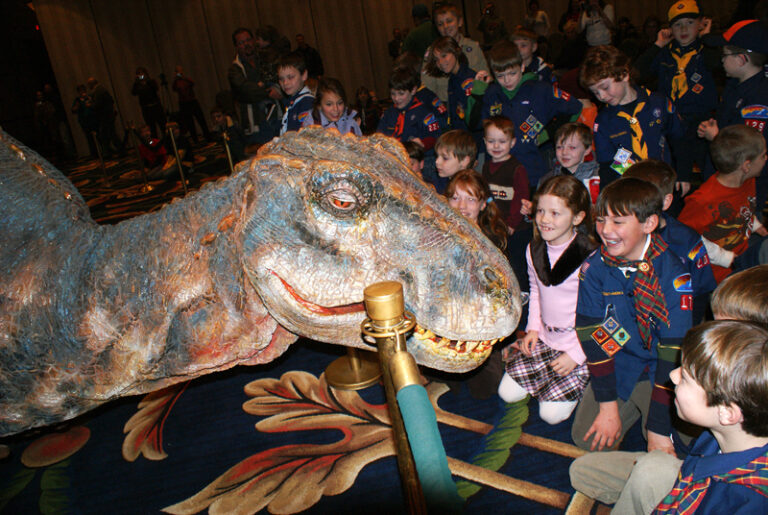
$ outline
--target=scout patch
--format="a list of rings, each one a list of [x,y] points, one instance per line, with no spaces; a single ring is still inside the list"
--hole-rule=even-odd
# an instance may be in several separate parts
[[[689,260],[695,263],[697,269],[701,269],[709,263],[708,255],[705,247],[702,241],[701,241],[690,250],[687,256]]]
[[[628,150],[623,148],[619,148],[614,156],[613,161],[611,167],[617,174],[621,175],[631,166],[636,162],[632,158],[632,152]]]
[[[584,280],[585,275],[590,266],[590,264],[588,261],[584,261],[584,262],[581,267],[579,273],[579,279],[580,281]]]
[[[756,104],[754,105],[750,105],[745,107],[740,110],[741,115],[746,125],[756,129],[761,133],[765,127],[766,121],[768,118],[768,106]]]
[[[439,125],[434,115],[435,114],[430,113],[424,118],[423,122],[425,126],[427,126],[429,132],[433,132],[439,129]]]
[[[535,140],[539,133],[544,127],[542,123],[537,120],[535,116],[531,114],[526,119],[519,127],[524,136],[523,137],[524,142],[531,140],[535,141]]]
[[[591,337],[601,348],[607,355],[612,357],[615,354],[629,341],[630,336],[626,330],[619,324],[613,304],[607,304],[605,317],[600,326],[591,333]]]
[[[565,91],[561,90],[556,86],[553,86],[553,92],[554,98],[561,98],[566,101],[570,100],[571,97],[569,93]]]
[[[299,122],[303,122],[308,116],[309,115],[309,111],[307,111],[298,114],[297,119]]]
[[[459,118],[463,120],[465,118],[465,114],[464,107],[460,104],[459,103],[456,107],[456,112]]]
[[[438,114],[445,114],[447,110],[445,106],[440,100],[438,97],[436,97],[431,101],[433,108],[437,110]]]
[[[689,273],[678,275],[673,281],[675,291],[682,293],[692,293],[693,291],[691,277]]]
[[[466,96],[470,96],[472,91],[472,88],[474,80],[473,78],[469,78],[467,79],[466,79],[462,82],[461,87],[464,91]]]
[[[697,94],[698,94],[703,90],[703,86],[700,84],[696,84],[692,87],[692,91]]]
[[[691,77],[691,81],[695,83],[697,83],[701,80],[702,76],[700,74],[696,73],[694,73]]]
[[[497,116],[501,115],[502,111],[502,105],[501,103],[491,104],[489,111],[490,116]]]

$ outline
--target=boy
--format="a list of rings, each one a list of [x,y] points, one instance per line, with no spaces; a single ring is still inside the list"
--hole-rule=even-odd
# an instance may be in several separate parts
[[[496,81],[489,85],[479,80],[474,82],[473,93],[483,95],[482,119],[486,119],[492,116],[504,116],[510,119],[515,127],[516,143],[512,152],[526,168],[531,186],[535,187],[549,168],[538,147],[539,139],[546,139],[545,125],[550,123],[556,116],[571,117],[570,121],[576,120],[581,112],[582,104],[567,93],[548,83],[538,81],[536,75],[522,72],[522,59],[516,45],[508,40],[495,44],[489,55],[491,65]],[[479,78],[488,77],[478,73]]]
[[[308,73],[304,59],[300,53],[292,52],[281,57],[278,62],[277,69],[279,85],[287,98],[283,99],[284,112],[280,131],[280,135],[290,131],[296,131],[301,128],[304,121],[313,108],[314,96],[305,83],[308,77]]]
[[[523,74],[530,73],[537,75],[538,79],[545,82],[553,82],[552,77],[552,71],[550,65],[545,62],[541,57],[536,55],[538,48],[538,36],[531,31],[519,26],[512,34],[511,39],[517,47],[522,60],[522,68]]]
[[[767,113],[768,97],[768,78],[763,71],[768,57],[768,31],[759,20],[745,20],[734,24],[721,36],[708,39],[708,43],[723,47],[721,62],[727,76],[733,78],[726,85],[717,113],[716,121],[712,119],[702,122],[698,129],[698,135],[712,142],[721,127],[734,124],[742,124],[755,128],[768,141]],[[768,194],[768,173],[762,173],[757,181],[756,188],[756,202],[758,218],[762,219],[762,214]]]
[[[680,418],[708,429],[696,440],[689,455],[683,463],[674,487],[656,508],[655,514],[690,513],[692,508],[698,513],[768,513],[768,430],[768,364],[765,353],[768,331],[763,326],[737,321],[716,321],[699,325],[687,334],[682,345],[682,365],[669,374],[675,386],[675,405]]]
[[[704,47],[701,37],[709,32],[711,20],[702,18],[695,0],[678,0],[669,8],[668,15],[670,28],[660,30],[654,45],[650,45],[635,63],[645,78],[658,78],[658,92],[672,100],[686,126],[685,134],[674,149],[677,158],[676,167],[678,178],[676,189],[680,189],[683,197],[689,190],[694,161],[703,171],[708,153],[707,140],[697,137],[697,126],[703,121],[708,119],[717,106],[718,94],[712,72],[719,66],[719,57],[714,49]]]
[[[632,177],[608,185],[601,192],[596,205],[596,228],[602,242],[600,251],[592,254],[582,266],[576,315],[576,330],[586,356],[591,380],[577,409],[572,429],[572,437],[577,446],[599,450],[612,447],[642,415],[647,431],[647,445],[649,452],[657,449],[672,453],[670,405],[671,389],[668,383],[669,372],[676,366],[680,341],[691,325],[692,293],[688,271],[655,231],[661,214],[662,198],[658,188],[647,182]]]
[[[721,129],[711,144],[711,156],[718,172],[704,182],[698,190],[688,196],[678,219],[702,236],[710,258],[715,279],[720,283],[733,269],[739,270],[758,264],[761,242],[768,233],[755,216],[755,179],[766,166],[766,143],[758,131],[745,125],[732,125]]]
[[[410,160],[410,169],[421,178],[422,175],[422,171],[424,167],[425,152],[422,146],[412,141],[408,141],[402,144]]]
[[[694,324],[702,321],[704,316],[709,295],[717,286],[710,264],[706,248],[700,235],[695,231],[666,213],[673,201],[673,195],[677,177],[674,170],[667,164],[661,161],[649,159],[636,164],[631,167],[625,172],[624,177],[633,177],[650,182],[658,187],[663,197],[662,213],[659,222],[658,233],[669,246],[673,253],[678,256],[687,269],[690,275],[694,299],[694,308],[692,314]]]
[[[555,150],[557,161],[553,170],[542,179],[558,175],[572,175],[586,186],[590,194],[593,205],[596,201],[600,190],[599,166],[592,156],[592,133],[586,125],[576,122],[570,122],[560,127],[555,134]]]
[[[230,116],[226,115],[221,107],[216,106],[210,110],[213,124],[213,132],[217,140],[223,143],[225,133],[227,137],[227,144],[229,148],[233,163],[234,164],[246,159],[245,149],[246,145],[246,139],[242,128],[233,121]]]
[[[435,145],[437,174],[439,178],[434,185],[439,195],[443,193],[451,177],[461,170],[473,167],[477,154],[477,146],[472,136],[469,132],[462,130],[452,130],[441,135],[438,139]]]
[[[574,488],[588,496],[607,504],[614,504],[615,513],[650,513],[673,487],[683,460],[688,453],[688,449],[676,448],[680,458],[661,452],[648,453],[640,452],[626,452],[590,453],[575,460],[570,467],[571,482]],[[715,320],[740,320],[765,324],[768,320],[768,266],[759,266],[730,276],[717,287],[712,296],[712,310]]]
[[[144,124],[138,128],[139,140],[139,144],[138,149],[145,166],[149,169],[147,173],[151,176],[159,174],[165,167],[169,160],[169,156],[162,140],[152,136],[151,129],[149,125]]]
[[[601,187],[605,187],[618,178],[633,164],[644,159],[652,158],[670,162],[671,158],[667,140],[681,138],[684,132],[683,124],[673,103],[659,93],[649,93],[645,88],[635,88],[630,82],[630,62],[627,56],[613,46],[598,46],[589,50],[580,71],[580,81],[606,106],[597,114],[593,131],[595,143],[596,158],[600,166]]]
[[[478,72],[488,70],[488,65],[478,42],[464,36],[461,31],[463,24],[463,19],[457,6],[449,4],[444,4],[435,8],[434,13],[435,25],[441,37],[449,36],[457,42],[468,61],[469,68]],[[424,86],[435,93],[442,102],[448,102],[448,78],[431,76],[423,71],[421,81]],[[425,65],[432,51],[431,45],[423,57]],[[421,69],[425,71],[426,67],[422,65]]]

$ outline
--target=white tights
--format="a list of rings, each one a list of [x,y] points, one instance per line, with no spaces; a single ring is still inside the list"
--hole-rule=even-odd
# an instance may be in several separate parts
[[[539,414],[542,420],[552,425],[557,424],[567,419],[571,414],[577,405],[579,401],[539,401]],[[525,398],[529,393],[506,373],[504,375],[498,389],[498,393],[502,400],[508,403],[516,402]]]

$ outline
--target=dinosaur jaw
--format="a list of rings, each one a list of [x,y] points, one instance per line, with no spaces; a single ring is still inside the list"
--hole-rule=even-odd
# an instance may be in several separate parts
[[[425,365],[449,371],[460,372],[471,370],[483,362],[489,356],[493,346],[499,339],[485,340],[455,340],[437,335],[430,330],[417,324],[412,335],[408,340],[409,348],[419,362]],[[315,317],[327,318],[329,322],[336,317],[349,318],[349,315],[364,314],[365,308],[362,302],[333,306],[323,306],[312,302],[299,295],[294,288],[274,271],[269,271],[277,280],[294,303],[310,313]],[[357,329],[362,318],[354,322]],[[330,343],[339,343],[338,339]]]

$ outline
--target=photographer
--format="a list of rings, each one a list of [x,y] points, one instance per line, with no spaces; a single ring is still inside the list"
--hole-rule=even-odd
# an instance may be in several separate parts
[[[612,4],[606,4],[604,0],[583,0],[579,6],[582,12],[580,20],[580,31],[586,31],[586,39],[589,46],[610,45],[612,40],[612,36],[611,32],[614,28],[614,22],[615,16]]]
[[[138,97],[142,113],[145,123],[149,126],[152,136],[156,138],[163,135],[165,130],[166,120],[164,110],[158,95],[158,85],[156,81],[150,77],[147,69],[139,66],[136,70],[136,77],[132,87],[132,94]]]
[[[487,51],[497,42],[508,37],[508,33],[503,20],[498,16],[493,2],[487,2],[483,11],[483,14],[476,28],[481,31],[483,35],[483,39],[482,50]]]

